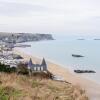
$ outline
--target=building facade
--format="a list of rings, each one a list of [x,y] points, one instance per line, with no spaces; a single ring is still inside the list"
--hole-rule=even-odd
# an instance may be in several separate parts
[[[42,72],[47,71],[47,66],[46,62],[44,58],[43,59],[41,64],[33,64],[31,57],[28,63],[28,69],[32,71],[33,72]]]

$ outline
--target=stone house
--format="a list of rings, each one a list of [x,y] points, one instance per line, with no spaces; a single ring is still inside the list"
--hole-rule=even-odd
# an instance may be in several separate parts
[[[43,59],[41,64],[33,64],[31,57],[28,63],[28,69],[32,72],[47,72],[47,66],[46,62],[44,58]]]

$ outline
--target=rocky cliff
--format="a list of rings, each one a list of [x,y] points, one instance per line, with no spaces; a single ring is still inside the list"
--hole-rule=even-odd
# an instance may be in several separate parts
[[[54,40],[52,35],[50,34],[44,34],[34,33],[36,34],[28,33],[2,33],[1,31],[0,36],[0,40],[4,41],[5,42],[13,42],[11,41],[18,43],[32,41],[36,41],[49,40]]]

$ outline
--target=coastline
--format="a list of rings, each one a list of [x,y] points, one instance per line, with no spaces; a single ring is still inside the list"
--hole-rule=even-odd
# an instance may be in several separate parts
[[[73,84],[71,85],[77,85],[81,87],[82,89],[86,90],[86,93],[90,99],[91,100],[99,100],[100,98],[100,85],[90,80],[84,78],[80,76],[72,74],[67,68],[64,68],[60,66],[62,65],[58,65],[54,63],[47,61],[48,66],[48,70],[55,75],[63,77],[64,80],[69,82]],[[33,56],[26,54],[25,53],[20,51],[16,48],[14,49],[14,53],[21,55],[24,59],[26,61],[30,59],[31,57],[33,61],[35,63],[41,63],[39,58],[37,58]]]

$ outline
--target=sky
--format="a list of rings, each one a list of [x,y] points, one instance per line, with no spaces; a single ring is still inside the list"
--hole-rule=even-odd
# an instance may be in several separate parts
[[[89,34],[91,35],[96,34],[100,34],[100,0],[0,0],[0,31],[3,32],[22,32],[41,33],[48,33],[65,34]]]

